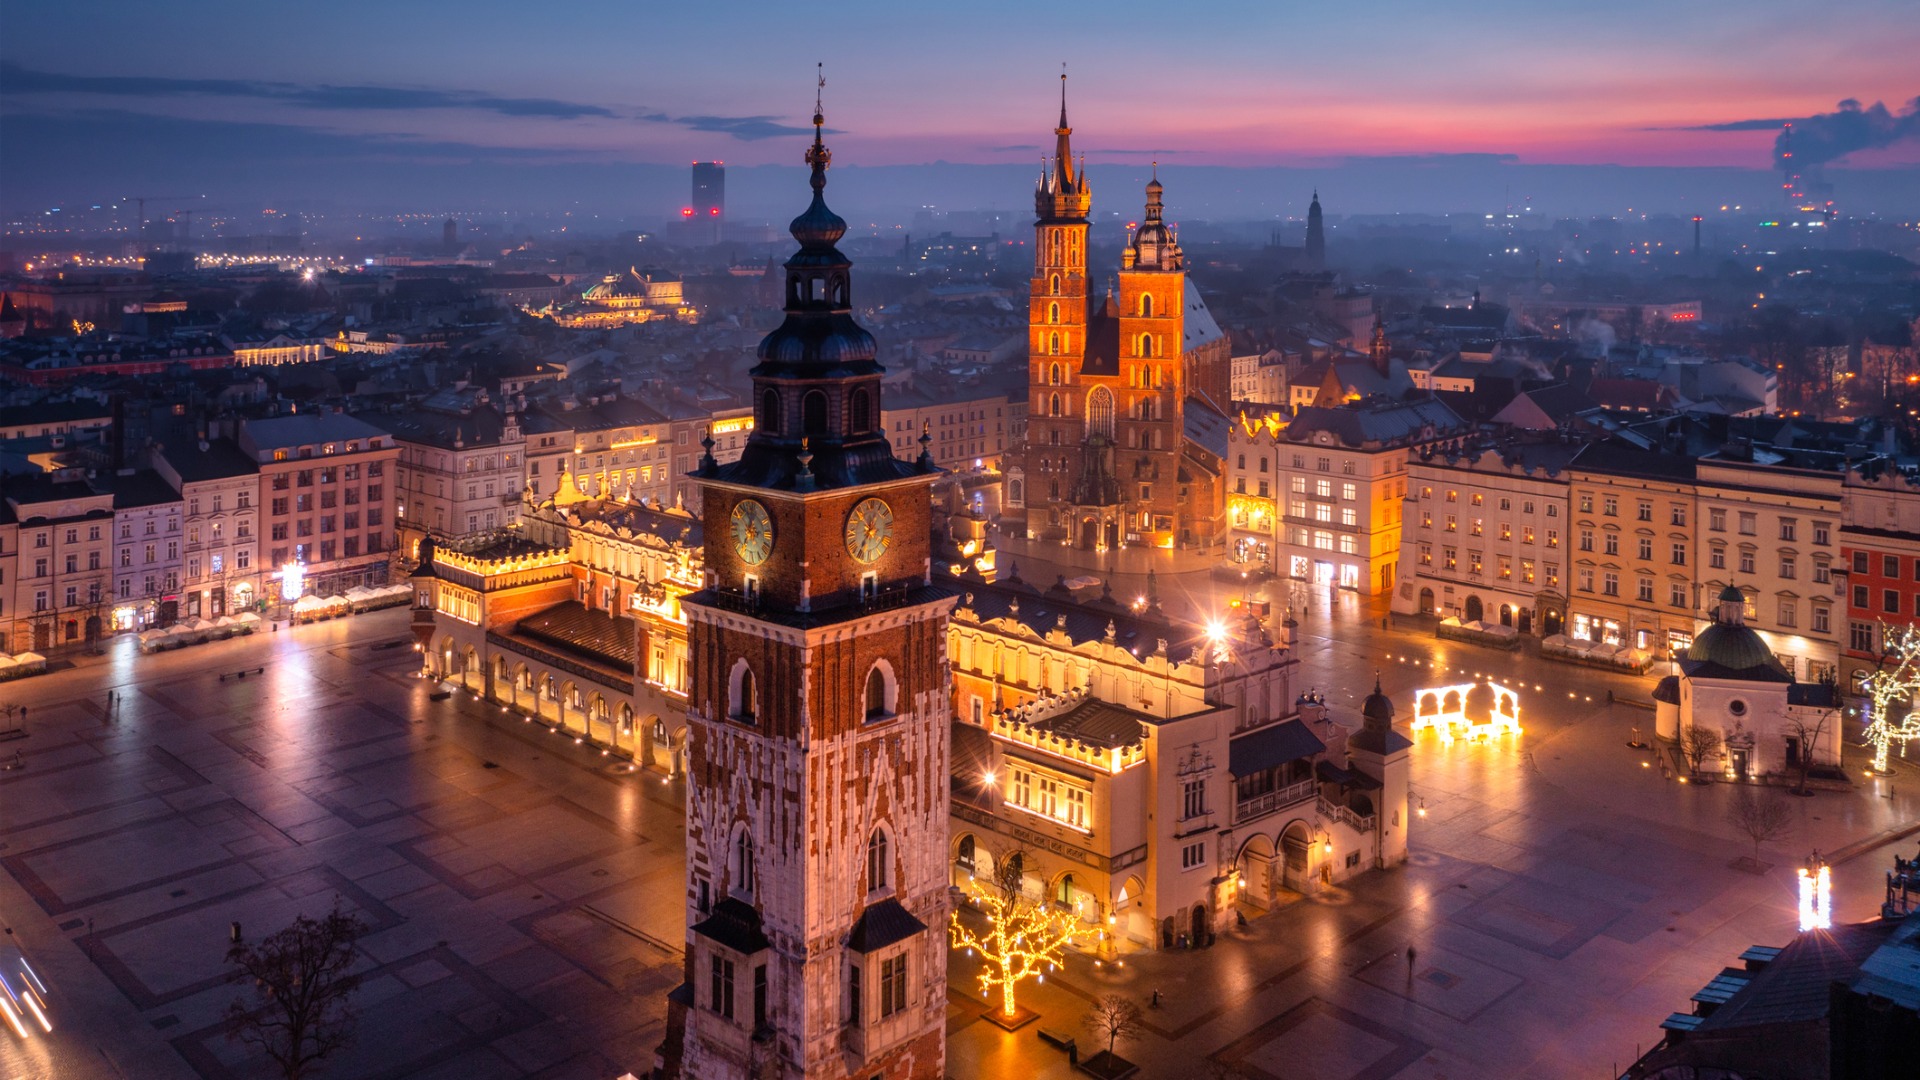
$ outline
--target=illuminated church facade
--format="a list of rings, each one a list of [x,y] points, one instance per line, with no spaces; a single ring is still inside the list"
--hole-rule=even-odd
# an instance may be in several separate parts
[[[1147,185],[1144,212],[1122,253],[1116,283],[1095,306],[1089,269],[1091,187],[1084,165],[1072,153],[1063,79],[1062,102],[1055,152],[1037,186],[1034,263],[1030,292],[1028,425],[1024,448],[1010,455],[1005,491],[1006,525],[1033,540],[1049,540],[1096,552],[1131,546],[1210,548],[1223,542],[1227,421],[1224,411],[1230,388],[1230,345],[1189,279],[1176,230],[1164,217],[1163,186],[1156,177]]]

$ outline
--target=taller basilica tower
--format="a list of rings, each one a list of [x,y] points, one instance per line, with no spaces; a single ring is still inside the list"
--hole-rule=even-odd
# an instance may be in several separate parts
[[[1188,459],[1185,426],[1188,393],[1211,368],[1186,350],[1188,297],[1184,259],[1172,227],[1163,220],[1163,188],[1156,176],[1147,186],[1145,212],[1122,253],[1117,296],[1110,289],[1096,310],[1090,303],[1087,259],[1091,192],[1084,166],[1071,152],[1063,78],[1056,150],[1036,189],[1035,263],[1030,295],[1030,391],[1026,442],[1019,469],[1009,474],[1007,505],[1011,516],[1024,512],[1028,539],[1061,540],[1081,549],[1103,551],[1130,545],[1168,546],[1189,534],[1194,504],[1208,501],[1195,489],[1218,470]]]
[[[880,420],[881,375],[873,338],[851,317],[850,262],[836,247],[847,226],[823,201],[829,160],[818,107],[810,163],[813,202],[790,226],[800,248],[786,263],[785,321],[762,341],[752,373],[757,424],[739,461],[721,466],[708,451],[695,475],[703,490],[706,588],[684,598],[690,650],[686,973],[671,998],[660,1075],[701,1080],[881,1077],[938,1080],[944,1075],[947,824],[950,690],[945,631],[954,596],[933,583],[929,544],[930,489],[939,472],[924,449],[917,463],[894,459]]]

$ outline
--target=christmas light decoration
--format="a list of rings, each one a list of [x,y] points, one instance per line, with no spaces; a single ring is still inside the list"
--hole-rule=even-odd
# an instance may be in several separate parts
[[[1831,929],[1831,880],[1829,867],[1816,852],[1809,860],[1809,865],[1798,869],[1799,927],[1801,931]]]
[[[1920,628],[1910,625],[1890,628],[1882,623],[1883,655],[1896,661],[1894,667],[1875,671],[1866,676],[1863,685],[1868,695],[1871,718],[1862,735],[1874,750],[1872,770],[1882,773],[1888,770],[1890,747],[1895,742],[1904,743],[1920,738],[1920,716],[1916,716],[1911,707],[1915,692],[1920,689]],[[1903,701],[1909,704],[1908,714],[1895,724],[1892,714],[1897,704]]]
[[[994,988],[999,988],[1002,1016],[1010,1020],[1017,1015],[1015,987],[1030,976],[1044,982],[1044,974],[1063,959],[1062,952],[1081,933],[1077,917],[1028,899],[1016,889],[1006,892],[992,889],[978,891],[973,898],[987,919],[988,932],[978,936],[962,924],[956,911],[950,925],[952,946],[979,953],[985,964],[979,978],[983,996],[991,1001]]]

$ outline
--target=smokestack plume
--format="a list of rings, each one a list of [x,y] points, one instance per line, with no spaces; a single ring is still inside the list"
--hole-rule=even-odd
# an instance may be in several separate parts
[[[1777,139],[1774,150],[1776,165],[1781,168],[1805,172],[1858,151],[1883,147],[1908,138],[1920,137],[1920,96],[1910,101],[1896,114],[1879,101],[1869,107],[1854,99],[1839,101],[1837,110],[1792,121]]]

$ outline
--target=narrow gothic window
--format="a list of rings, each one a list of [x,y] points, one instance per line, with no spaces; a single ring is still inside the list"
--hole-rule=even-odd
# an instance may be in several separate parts
[[[868,430],[871,425],[869,395],[865,389],[856,389],[851,396],[851,433],[862,433]]]
[[[827,421],[828,401],[825,393],[818,390],[808,392],[803,401],[803,432],[808,435],[818,435],[827,433]]]
[[[1140,301],[1140,313],[1142,317],[1152,317],[1153,313],[1153,297],[1149,294],[1143,294]]]
[[[1051,334],[1049,337],[1048,350],[1049,354],[1058,354],[1060,350],[1060,339],[1058,334]]]
[[[1140,339],[1139,350],[1139,355],[1144,358],[1150,358],[1153,354],[1153,343],[1151,335],[1143,334]]]
[[[1060,308],[1057,302],[1049,305],[1047,322],[1052,323],[1058,323],[1060,320]]]
[[[755,886],[754,877],[754,845],[750,831],[743,829],[736,836],[734,857],[735,861],[733,879],[735,891],[749,896],[753,894]]]
[[[870,835],[867,847],[867,880],[869,892],[885,888],[887,884],[888,866],[888,840],[883,830],[875,829]]]
[[[1060,278],[1057,273],[1050,278],[1050,293],[1056,296],[1060,294]]]
[[[885,678],[880,668],[877,664],[869,673],[866,686],[866,718],[870,720],[882,717],[887,714],[885,695]]]
[[[1049,415],[1053,417],[1058,417],[1062,415],[1060,394],[1051,395],[1049,406]]]
[[[1057,363],[1050,365],[1049,374],[1049,385],[1060,385],[1062,380],[1062,371],[1061,366]]]
[[[753,673],[743,659],[740,663],[737,688],[734,695],[734,708],[733,715],[734,719],[752,723],[757,713],[757,692]]]

